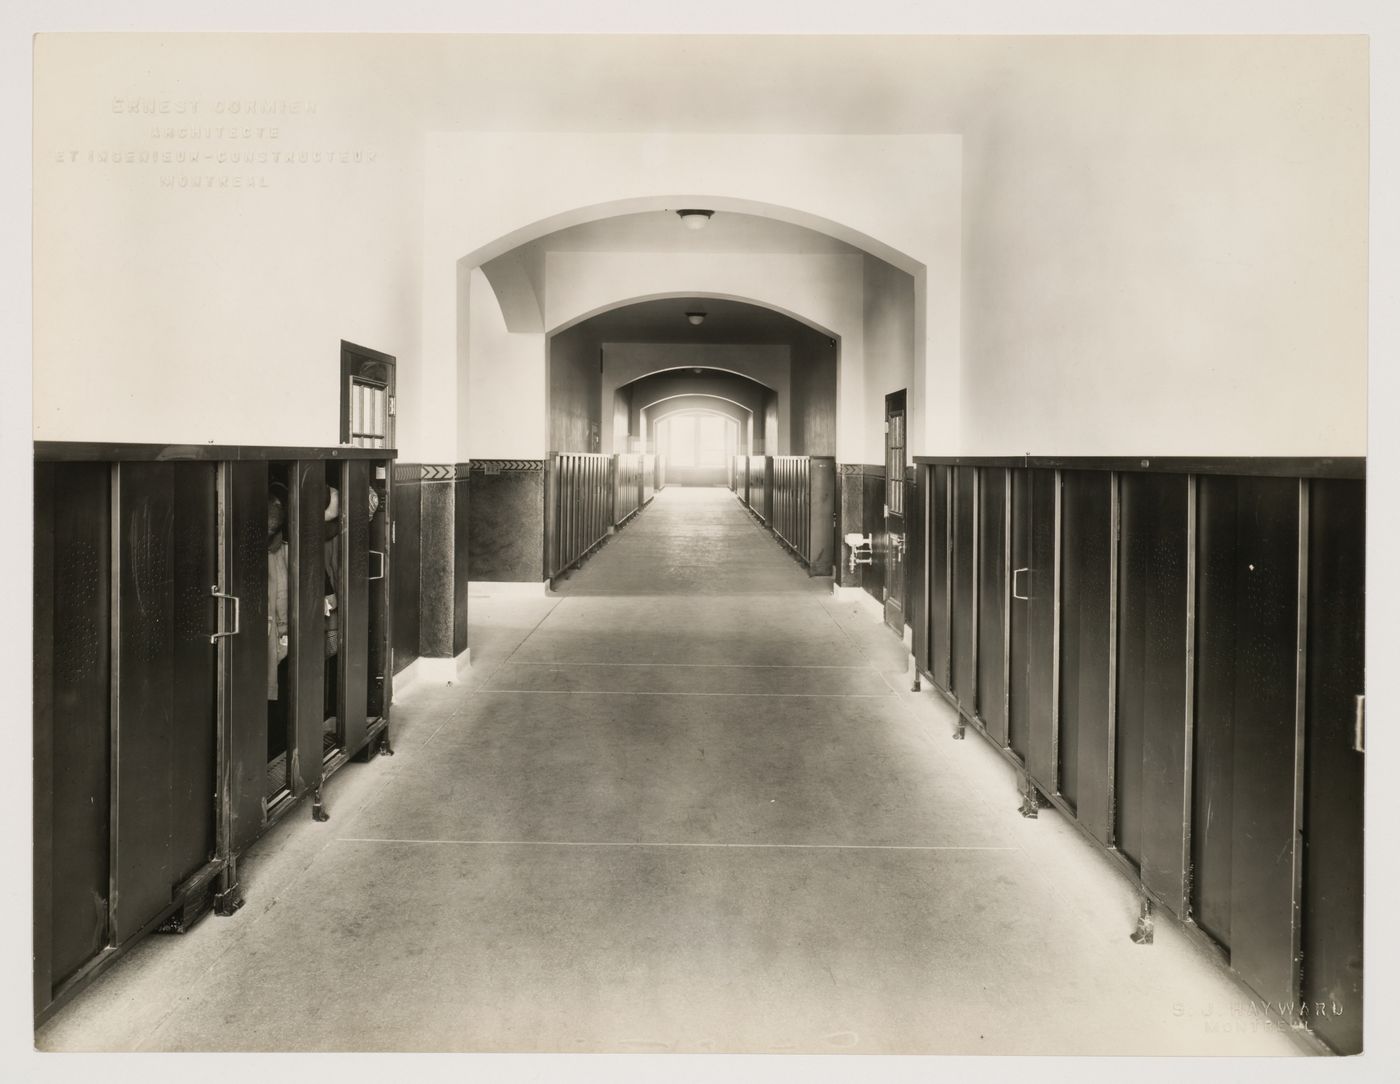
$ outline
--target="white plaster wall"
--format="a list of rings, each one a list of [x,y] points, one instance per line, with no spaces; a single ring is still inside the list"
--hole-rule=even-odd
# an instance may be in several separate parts
[[[36,43],[34,211],[34,437],[49,440],[325,445],[339,442],[339,345],[342,338],[397,356],[401,407],[419,399],[422,143],[385,105],[393,99],[392,80],[358,57],[356,43],[316,64],[294,39],[167,39],[113,36],[41,36]],[[313,111],[249,116],[240,106],[245,100],[313,102]],[[397,443],[408,458],[420,447],[418,416],[400,409]],[[168,102],[166,113],[127,112],[126,102]],[[321,155],[322,162],[273,163],[271,153]],[[209,155],[191,164],[159,161],[166,151]],[[155,130],[196,128],[193,138],[156,136]],[[234,153],[267,154],[267,160],[234,164]],[[240,130],[240,139],[198,133],[206,129]]]
[[[464,355],[462,390],[465,422],[457,431],[457,460],[477,458],[538,459],[546,453],[548,440],[547,391],[548,380],[546,338],[541,332],[515,333],[508,331],[494,292],[482,271],[478,268],[469,270],[469,352]]]
[[[862,414],[871,420],[860,462],[878,464],[885,463],[883,423],[886,394],[907,388],[906,407],[915,399],[914,383],[915,365],[914,283],[912,277],[877,259],[864,257],[863,315],[866,353],[864,386],[867,392]]]
[[[399,357],[399,446],[406,459],[446,462],[488,445],[539,455],[541,420],[506,423],[496,405],[522,402],[508,389],[480,400],[471,355],[470,276],[457,276],[459,258],[486,259],[513,244],[600,213],[689,204],[777,215],[866,245],[915,276],[912,452],[1096,454],[1354,454],[1365,450],[1368,70],[1365,38],[1049,39],[998,42],[986,78],[968,79],[943,115],[963,136],[581,131],[425,132],[441,72],[410,62],[388,63],[375,39],[113,36],[40,37],[36,44],[34,435],[41,439],[331,443],[337,434],[339,339],[351,339]],[[87,151],[152,151],[147,119],[115,113],[114,97],[206,103],[250,98],[315,101],[315,114],[280,118],[278,150],[375,152],[373,165],[261,167],[269,188],[161,189],[159,167],[85,163]],[[897,85],[904,114],[937,79],[913,63]],[[516,393],[539,394],[543,349],[528,366],[504,365]],[[837,452],[844,459],[868,459],[869,433]],[[430,83],[405,94],[406,70]],[[879,390],[862,380],[861,403]]]
[[[965,195],[966,261],[961,450],[968,454],[1143,455],[1362,455],[1366,449],[1368,76],[1365,38],[1107,39],[1037,43],[1037,60],[1020,68],[1015,88],[987,94],[968,118]]]

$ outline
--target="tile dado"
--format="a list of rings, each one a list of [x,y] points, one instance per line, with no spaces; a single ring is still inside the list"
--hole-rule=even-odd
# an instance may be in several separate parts
[[[396,470],[395,479],[401,481],[412,477],[422,481],[453,481],[465,479],[471,474],[497,475],[504,473],[541,473],[544,469],[544,461],[532,459],[480,459],[468,462],[453,464],[405,464]]]
[[[544,460],[526,459],[484,459],[471,461],[468,465],[471,472],[492,475],[513,472],[538,473],[543,472],[545,465]]]
[[[391,564],[392,585],[394,673],[398,673],[419,657],[420,634],[421,520],[422,483],[419,464],[395,464],[392,511],[394,527],[394,546]]]
[[[453,658],[467,648],[467,586],[469,567],[467,542],[468,520],[468,463],[452,464],[424,464],[420,466],[420,502],[419,653],[424,658]]]
[[[840,464],[840,533],[843,541],[839,551],[839,582],[842,587],[860,587],[877,600],[883,602],[885,537],[883,514],[885,491],[885,469],[883,464]],[[849,549],[843,544],[846,533],[871,534],[875,558],[874,564],[857,567],[854,573],[849,568]]]
[[[506,582],[542,582],[544,578],[544,492],[545,464],[543,460],[501,459],[482,459],[471,461],[468,479],[472,512],[467,528],[467,557],[473,581]]]

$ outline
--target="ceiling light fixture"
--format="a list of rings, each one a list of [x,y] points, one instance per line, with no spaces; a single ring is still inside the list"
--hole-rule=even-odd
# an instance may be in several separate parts
[[[697,326],[702,324],[707,314],[702,311],[696,311],[692,312],[687,312],[686,316],[690,324]]]
[[[699,230],[704,228],[715,211],[704,209],[681,209],[676,211],[685,227],[691,230]]]

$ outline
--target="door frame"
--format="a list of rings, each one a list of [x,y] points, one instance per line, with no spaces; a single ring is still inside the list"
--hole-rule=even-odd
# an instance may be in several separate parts
[[[385,449],[396,448],[396,358],[391,355],[341,339],[340,346],[340,385],[338,430],[340,443],[345,446],[354,443],[351,428],[351,387],[355,381],[384,387],[387,397],[385,425]],[[381,380],[376,376],[366,380],[367,373],[374,367],[383,367],[387,379]]]

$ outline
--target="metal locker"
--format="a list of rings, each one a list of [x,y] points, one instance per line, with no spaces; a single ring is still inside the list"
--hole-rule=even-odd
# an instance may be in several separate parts
[[[953,496],[951,564],[952,574],[951,609],[951,688],[961,709],[971,715],[976,711],[976,555],[976,468],[968,466],[951,467]]]
[[[1314,1030],[1342,1054],[1361,1052],[1363,1003],[1364,754],[1365,482],[1347,479],[1312,479],[1308,484],[1308,557],[1307,724],[1302,951],[1302,999],[1312,1008],[1309,1021]]]
[[[1177,916],[1185,916],[1186,853],[1189,818],[1186,769],[1189,700],[1187,679],[1189,615],[1192,606],[1191,495],[1194,483],[1182,474],[1127,473],[1120,477],[1120,513],[1115,768],[1115,841],[1119,851],[1137,866],[1144,885],[1162,898]]]
[[[1059,793],[1075,810],[1080,823],[1102,843],[1112,842],[1112,716],[1114,548],[1113,491],[1114,477],[1110,472],[1066,471],[1063,476],[1061,527],[1063,536],[1060,599]]]
[[[977,713],[992,740],[999,745],[1007,745],[1007,624],[1008,536],[1006,527],[1007,505],[1007,472],[1001,468],[978,468],[979,477],[977,527],[978,548],[977,679]]]

